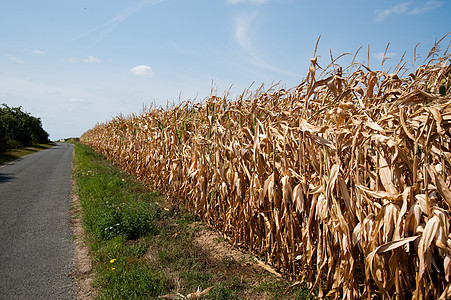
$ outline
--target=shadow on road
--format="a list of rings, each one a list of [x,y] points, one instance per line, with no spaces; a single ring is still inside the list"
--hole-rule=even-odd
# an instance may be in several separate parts
[[[7,174],[1,173],[0,173],[0,184],[6,182],[10,181],[16,177],[14,177]]]

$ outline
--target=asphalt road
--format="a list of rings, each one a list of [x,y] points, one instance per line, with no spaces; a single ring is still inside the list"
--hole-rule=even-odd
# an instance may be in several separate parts
[[[29,155],[5,165],[0,165],[0,299],[76,299],[76,289],[75,282],[66,275],[73,270],[73,263],[75,252],[75,246],[69,224],[70,195],[71,187],[71,164],[73,153],[73,144],[58,143],[54,147]]]

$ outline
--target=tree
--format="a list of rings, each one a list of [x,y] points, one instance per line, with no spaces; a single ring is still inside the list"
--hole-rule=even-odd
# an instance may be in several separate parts
[[[48,134],[42,127],[41,119],[30,115],[30,114],[22,111],[20,106],[18,107],[10,107],[3,103],[0,109],[0,151],[3,151],[7,149],[23,146],[29,146],[33,144],[49,142],[48,138]]]

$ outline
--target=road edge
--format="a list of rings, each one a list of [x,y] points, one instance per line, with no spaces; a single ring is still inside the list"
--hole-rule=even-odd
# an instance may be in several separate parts
[[[71,198],[71,206],[69,214],[70,216],[70,227],[72,231],[75,244],[74,269],[68,276],[74,280],[76,284],[76,292],[78,300],[90,300],[96,298],[97,292],[93,285],[94,279],[94,272],[92,266],[91,255],[90,250],[85,240],[87,235],[82,223],[82,211],[79,198],[75,191],[75,182],[72,178],[71,183],[72,183]],[[73,170],[73,163],[72,168]]]

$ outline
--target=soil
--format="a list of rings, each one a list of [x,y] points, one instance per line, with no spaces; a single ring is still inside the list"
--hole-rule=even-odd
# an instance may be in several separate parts
[[[88,247],[85,241],[86,233],[82,225],[80,201],[77,195],[72,192],[71,198],[72,202],[71,217],[71,221],[70,226],[73,232],[76,245],[74,263],[74,270],[68,275],[76,281],[77,287],[77,300],[83,300],[94,299],[96,295],[96,291],[93,286],[93,279],[94,273],[92,268],[90,252]]]
[[[209,267],[215,270],[219,274],[224,274],[223,276],[227,278],[238,278],[240,283],[247,287],[241,291],[242,295],[247,299],[255,298],[256,299],[268,299],[272,298],[267,291],[256,289],[263,281],[275,281],[283,277],[271,267],[256,259],[252,255],[233,246],[228,242],[227,238],[220,233],[210,228],[205,227],[205,225],[199,224],[199,230],[195,233],[194,241],[201,249],[201,250],[208,259],[210,265]]]

